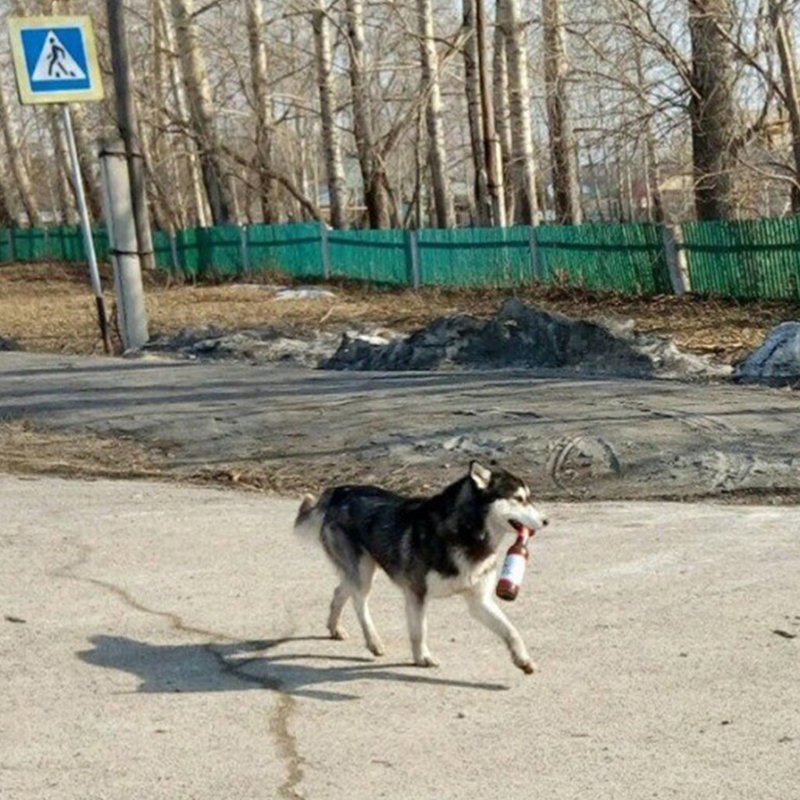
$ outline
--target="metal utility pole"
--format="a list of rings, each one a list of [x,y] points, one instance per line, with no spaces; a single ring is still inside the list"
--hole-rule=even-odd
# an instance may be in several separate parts
[[[109,336],[108,322],[91,227],[86,201],[69,106],[65,104],[61,107],[65,129],[73,182],[88,263],[91,283],[96,303],[100,330],[105,352],[110,354],[111,348]]]
[[[116,100],[117,125],[125,148],[128,164],[139,255],[144,270],[153,270],[155,266],[149,211],[147,203],[144,162],[139,141],[138,117],[132,89],[133,82],[122,0],[106,0],[112,67]]]

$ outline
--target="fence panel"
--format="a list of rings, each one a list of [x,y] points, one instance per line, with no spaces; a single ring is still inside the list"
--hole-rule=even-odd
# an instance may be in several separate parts
[[[202,273],[210,273],[222,276],[237,276],[243,272],[244,266],[242,258],[241,235],[241,228],[235,224],[197,229],[197,241],[199,249],[199,266]]]
[[[328,234],[328,243],[332,276],[388,284],[406,284],[410,283],[409,270],[409,260],[406,231],[401,230],[331,230]]]
[[[11,229],[0,228],[0,263],[10,263],[13,259],[13,252],[11,236]]]
[[[321,254],[321,236],[319,223],[312,222],[281,225],[253,225],[248,227],[248,249],[250,269],[254,271],[270,269],[280,270],[294,277],[303,278],[324,278],[324,271]]]
[[[18,261],[26,262],[45,261],[49,260],[48,253],[48,231],[43,228],[26,228],[13,230],[15,255]]]
[[[643,224],[600,224],[573,226],[540,226],[536,231],[540,274],[545,281],[553,282],[560,281],[589,289],[608,290],[639,294],[671,293],[671,284],[663,247],[662,231],[659,226]]]
[[[691,222],[683,225],[684,244],[693,292],[701,294],[717,294],[740,299],[800,299],[800,219],[796,218],[735,221]]]
[[[152,232],[152,238],[155,264],[157,269],[172,272],[174,271],[172,248],[170,238],[170,234],[166,231],[154,229]]]
[[[505,228],[421,229],[418,234],[421,283],[452,286],[511,286],[530,281],[532,277],[529,235],[530,229],[524,226]]]

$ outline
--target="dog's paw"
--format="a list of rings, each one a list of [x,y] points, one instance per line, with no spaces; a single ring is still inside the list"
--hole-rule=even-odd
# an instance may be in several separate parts
[[[368,642],[367,647],[372,654],[376,656],[382,656],[386,653],[383,644],[380,642]]]
[[[434,668],[439,666],[439,662],[430,655],[426,655],[415,659],[415,665],[420,667],[427,668]]]
[[[342,641],[347,639],[348,635],[345,629],[340,627],[336,627],[338,628],[329,629],[330,639]]]
[[[538,668],[535,662],[534,662],[529,659],[520,662],[516,664],[525,674],[533,674]]]

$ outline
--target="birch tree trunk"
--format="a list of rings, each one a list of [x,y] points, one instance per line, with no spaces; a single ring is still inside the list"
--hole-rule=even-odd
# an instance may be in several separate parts
[[[346,227],[345,220],[346,184],[338,133],[335,122],[335,98],[332,80],[333,58],[329,24],[325,0],[318,0],[317,6],[313,11],[312,20],[315,42],[316,72],[320,101],[322,145],[326,169],[330,209],[330,220],[333,227],[338,229]]]
[[[562,0],[542,0],[542,15],[544,50],[544,72],[553,182],[555,220],[560,224],[579,224],[582,220],[575,148],[567,94],[566,76],[568,72],[562,15]]]
[[[635,52],[635,60],[639,105],[642,122],[642,134],[644,145],[643,161],[647,196],[648,221],[661,223],[665,221],[664,203],[660,185],[661,181],[661,172],[658,161],[655,134],[653,128],[653,122],[646,98],[646,89],[641,55],[641,51],[637,48]]]
[[[794,178],[791,188],[791,207],[794,214],[800,214],[800,99],[798,95],[797,68],[785,4],[782,0],[769,0],[769,11],[776,42],[776,46],[781,66],[781,75],[783,86],[783,98],[789,118],[792,140],[792,149],[794,164]]]
[[[365,49],[366,49],[362,0],[346,0],[346,25],[349,50],[349,72],[352,96],[352,113],[355,143],[364,187],[365,202],[370,228],[385,228],[389,226],[389,210],[383,175],[384,167],[376,151],[372,128],[371,107],[365,62]]]
[[[16,227],[16,222],[13,210],[9,188],[9,181],[5,169],[6,160],[0,149],[0,227],[11,228]]]
[[[510,124],[508,96],[508,80],[505,41],[501,27],[496,19],[494,31],[494,36],[492,60],[492,96],[495,125],[500,149],[500,160],[503,179],[505,210],[506,217],[510,221],[515,219],[515,198],[514,187],[511,180],[512,139]],[[500,4],[496,3],[496,13],[500,13]]]
[[[272,177],[272,147],[273,129],[272,106],[268,85],[268,68],[267,53],[263,38],[263,0],[247,0],[247,24],[252,86],[254,95],[256,134],[256,165],[259,178],[260,200],[263,222],[272,224],[277,218],[275,206],[275,183]]]
[[[154,186],[158,200],[154,205],[157,225],[164,230],[177,230],[188,226],[184,194],[175,147],[168,147],[170,139],[167,132],[170,127],[170,119],[166,111],[167,105],[166,97],[169,80],[166,59],[172,57],[166,37],[159,7],[160,2],[152,2],[153,70],[151,88],[155,125],[150,126],[150,137],[143,130],[143,136],[149,156],[150,172],[150,183]]]
[[[536,194],[536,175],[531,122],[530,96],[524,28],[517,0],[498,0],[498,19],[504,35],[508,81],[508,95],[511,141],[511,181],[514,189],[517,220],[523,224],[538,225],[538,206]]]
[[[732,90],[733,80],[732,69],[733,55],[729,40],[731,25],[729,0],[689,0],[689,24],[692,52],[692,67],[690,109],[695,187],[695,204],[697,217],[701,220],[730,219],[736,216],[733,173],[735,159],[732,151],[735,134],[735,109]]]
[[[79,104],[72,104],[71,109],[71,115],[76,147],[88,210],[91,218],[96,221],[102,218],[102,192],[100,184],[97,151],[87,130],[85,109]]]
[[[466,36],[463,51],[466,102],[474,178],[474,194],[478,225],[488,227],[491,223],[491,205],[488,193],[486,167],[484,152],[484,135],[482,123],[475,12],[474,0],[462,0],[463,17],[462,30]]]
[[[58,206],[59,219],[62,225],[75,225],[78,221],[73,191],[65,169],[69,162],[69,158],[56,107],[49,106],[46,110],[49,131],[58,168],[54,177],[56,199]]]
[[[41,217],[28,172],[25,166],[12,123],[9,117],[7,104],[3,87],[0,82],[0,127],[6,147],[8,162],[15,185],[30,226],[37,227],[41,225]]]
[[[478,69],[484,137],[484,156],[487,167],[487,186],[492,208],[492,222],[496,227],[506,227],[506,216],[500,148],[495,126],[491,91],[489,87],[486,30],[486,21],[483,0],[475,0],[476,26],[476,40],[478,56]]]
[[[418,28],[420,39],[421,65],[423,87],[427,94],[426,113],[426,124],[428,136],[428,157],[431,169],[433,195],[436,223],[439,228],[453,227],[455,223],[453,204],[447,167],[447,158],[445,148],[442,105],[438,59],[435,44],[432,0],[417,0]]]
[[[175,110],[174,118],[186,137],[186,146],[185,155],[197,222],[200,227],[207,227],[210,215],[207,206],[207,201],[203,187],[202,173],[199,167],[196,141],[191,132],[191,123],[172,18],[167,12],[164,0],[153,0],[161,28],[166,49],[169,55],[168,62],[169,83],[170,83]]]
[[[210,86],[193,18],[193,0],[171,0],[176,29],[176,38],[188,96],[190,117],[200,150],[200,162],[205,189],[210,207],[213,224],[218,225],[231,221],[233,204],[223,163],[221,143],[214,124],[215,109],[213,105]]]

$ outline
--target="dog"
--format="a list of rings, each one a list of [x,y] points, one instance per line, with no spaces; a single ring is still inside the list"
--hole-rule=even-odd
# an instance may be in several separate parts
[[[493,599],[498,547],[506,534],[532,533],[548,524],[546,517],[531,504],[531,491],[520,478],[493,465],[490,469],[473,460],[466,475],[432,497],[405,497],[375,486],[343,485],[326,489],[317,500],[309,494],[302,499],[294,527],[299,535],[318,537],[326,553],[341,578],[331,601],[327,627],[332,639],[345,639],[340,617],[347,602],[351,598],[368,648],[377,657],[385,651],[369,612],[368,600],[377,566],[382,568],[403,592],[414,664],[423,667],[439,666],[428,648],[426,613],[429,600],[459,594],[465,598],[470,614],[501,638],[508,647],[513,663],[528,675],[536,669],[520,635]]]

